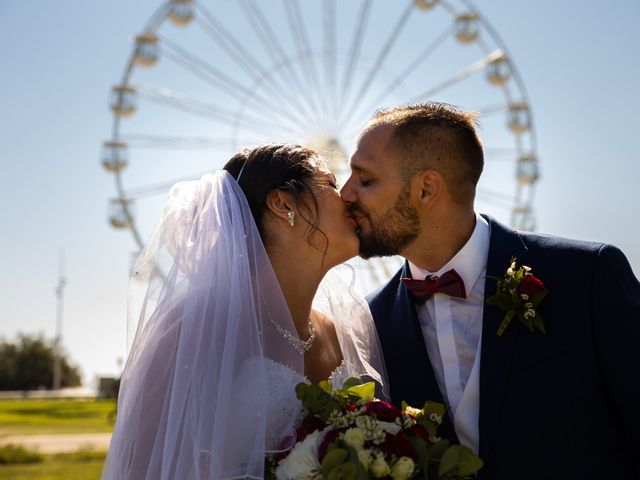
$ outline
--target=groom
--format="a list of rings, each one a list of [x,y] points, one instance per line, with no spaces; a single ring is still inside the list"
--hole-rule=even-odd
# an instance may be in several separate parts
[[[441,434],[472,448],[484,461],[481,480],[640,479],[640,286],[622,252],[612,246],[515,231],[474,210],[475,188],[483,168],[483,152],[473,115],[443,104],[429,103],[380,111],[363,130],[350,163],[352,172],[341,193],[360,229],[360,253],[363,258],[400,254],[408,260],[392,279],[369,298],[386,361],[392,401],[420,407],[427,399],[445,403],[450,411],[441,428]],[[485,302],[498,291],[496,277],[503,279],[524,266],[531,269],[520,286],[506,289],[526,321],[535,317],[533,332],[516,316],[500,336],[497,332],[508,310]],[[531,304],[536,291],[548,291],[537,306]]]

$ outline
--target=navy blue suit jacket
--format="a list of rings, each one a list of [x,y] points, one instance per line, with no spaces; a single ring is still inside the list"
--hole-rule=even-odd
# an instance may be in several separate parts
[[[544,282],[549,292],[538,308],[548,334],[531,333],[515,319],[501,337],[496,332],[504,314],[502,310],[488,305],[484,306],[480,376],[479,454],[486,463],[478,477],[491,480],[592,479],[640,479],[640,285],[623,253],[611,245],[575,241],[544,235],[516,232],[486,216],[491,230],[487,276],[503,277],[512,257],[533,269],[533,273]],[[411,276],[406,264],[391,280],[368,298],[381,342],[390,383],[391,402],[398,404],[403,400],[419,408],[427,400],[442,401],[421,332],[412,298],[400,278]],[[486,279],[484,295],[489,296],[496,292],[495,281]],[[442,428],[442,435],[456,439],[448,418]]]

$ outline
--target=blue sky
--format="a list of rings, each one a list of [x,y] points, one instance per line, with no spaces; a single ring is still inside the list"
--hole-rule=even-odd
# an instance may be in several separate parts
[[[160,3],[155,0],[66,1],[60,2],[7,0],[0,3],[0,57],[2,68],[0,79],[0,139],[2,170],[0,196],[2,271],[0,278],[0,335],[12,339],[18,331],[53,334],[58,253],[64,247],[68,282],[65,298],[64,344],[74,360],[82,366],[87,382],[97,373],[117,373],[117,358],[126,356],[126,301],[128,273],[134,245],[129,234],[111,229],[107,222],[107,202],[114,194],[113,179],[99,165],[100,143],[110,137],[112,118],[107,106],[109,88],[120,78],[134,38]],[[636,207],[640,198],[637,182],[640,175],[639,150],[640,73],[638,25],[640,21],[640,3],[634,0],[617,0],[613,2],[477,0],[475,5],[501,35],[526,84],[535,120],[542,174],[535,201],[539,231],[563,236],[614,243],[625,251],[636,273],[640,275],[640,223]],[[133,186],[152,181],[157,167],[138,163],[130,178]],[[168,122],[164,119],[153,127],[176,133],[181,127],[178,117]],[[202,159],[184,159],[183,174],[196,173]],[[387,1],[385,7],[395,16],[398,3]],[[147,233],[155,217],[149,214],[145,218]],[[164,153],[158,165],[174,160]],[[492,186],[510,192],[513,184]],[[247,39],[249,49],[257,53],[259,47]],[[179,81],[168,68],[166,77]],[[391,57],[412,52],[392,52]],[[416,35],[416,49],[423,39]],[[480,103],[461,107],[478,108]],[[472,98],[475,90],[465,92]]]

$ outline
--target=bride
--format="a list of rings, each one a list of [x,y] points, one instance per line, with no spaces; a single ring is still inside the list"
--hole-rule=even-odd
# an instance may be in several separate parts
[[[339,195],[335,177],[314,151],[295,145],[267,145],[237,154],[217,174],[207,174],[198,181],[178,183],[172,189],[158,226],[135,266],[131,282],[130,312],[139,323],[122,378],[116,423],[102,479],[205,479],[264,478],[264,454],[287,450],[295,444],[295,424],[301,417],[301,405],[295,395],[295,384],[328,380],[338,388],[346,378],[355,376],[378,383],[379,395],[386,396],[384,366],[371,316],[365,301],[351,293],[350,287],[333,268],[358,254],[357,225],[349,216]]]

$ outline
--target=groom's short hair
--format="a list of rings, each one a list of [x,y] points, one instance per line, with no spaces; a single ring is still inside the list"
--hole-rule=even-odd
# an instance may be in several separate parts
[[[391,125],[395,127],[389,147],[396,154],[403,178],[408,181],[421,171],[428,169],[438,170],[443,176],[454,201],[465,204],[474,200],[475,189],[483,169],[484,163],[482,143],[476,131],[477,121],[477,114],[473,112],[466,112],[447,104],[436,102],[417,103],[378,111],[367,127],[370,128],[379,125]]]

